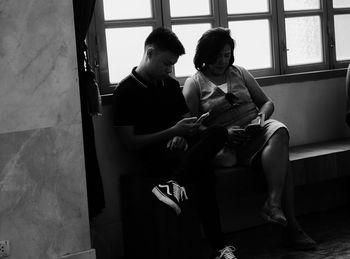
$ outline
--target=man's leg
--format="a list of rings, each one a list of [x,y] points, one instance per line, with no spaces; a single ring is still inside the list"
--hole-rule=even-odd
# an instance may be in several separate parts
[[[152,191],[157,198],[161,201],[173,208],[177,215],[181,213],[181,207],[180,202],[187,198],[187,195],[184,186],[188,186],[189,184],[196,183],[200,178],[205,177],[205,173],[211,165],[212,160],[214,157],[224,145],[227,139],[227,131],[224,127],[216,126],[212,126],[204,131],[191,143],[190,143],[188,151],[176,150],[172,151],[166,150],[158,157],[160,162],[162,161],[164,168],[175,168],[174,177],[166,181],[155,186]],[[153,159],[156,160],[157,156]]]
[[[195,184],[196,203],[198,214],[205,234],[211,244],[213,251],[217,251],[223,248],[225,244],[221,228],[220,216],[216,196],[216,181],[215,176],[213,171],[209,169],[205,174],[205,176],[200,178]]]

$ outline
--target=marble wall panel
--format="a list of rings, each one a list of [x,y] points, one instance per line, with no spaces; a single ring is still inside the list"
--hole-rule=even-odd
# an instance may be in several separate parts
[[[80,109],[76,55],[73,14],[72,1],[66,0],[58,1],[48,0],[0,0],[0,7],[0,104],[0,133],[19,131],[76,123],[81,120],[80,115]]]
[[[12,258],[34,258],[41,259],[56,258],[63,255],[90,249],[90,244],[85,175],[81,124],[46,128],[17,132],[0,134],[0,240],[10,240],[11,244]]]

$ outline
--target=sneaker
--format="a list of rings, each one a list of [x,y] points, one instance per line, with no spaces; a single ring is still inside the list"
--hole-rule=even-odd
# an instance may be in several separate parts
[[[280,207],[276,206],[269,206],[265,203],[261,210],[260,214],[262,218],[266,220],[268,222],[276,224],[279,224],[283,226],[286,226],[287,224],[288,223],[286,218]]]
[[[178,216],[181,212],[180,203],[181,202],[185,199],[187,200],[188,199],[185,188],[179,185],[176,181],[172,180],[170,180],[163,184],[159,184],[152,189],[153,194],[161,201],[170,206],[176,213]]]
[[[310,237],[303,231],[303,230],[300,229],[296,230],[286,230],[284,234],[284,239],[286,246],[290,247],[297,250],[314,250],[316,247],[316,242]]]
[[[237,259],[237,258],[234,254],[234,253],[236,250],[234,246],[227,246],[222,249],[218,251],[218,256],[217,256],[213,259]]]

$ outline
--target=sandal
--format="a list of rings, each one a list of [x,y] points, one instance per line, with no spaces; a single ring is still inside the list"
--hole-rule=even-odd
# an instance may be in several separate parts
[[[284,226],[286,226],[288,222],[283,212],[280,207],[276,206],[269,206],[265,203],[260,212],[261,217],[265,220],[270,223],[278,224]]]

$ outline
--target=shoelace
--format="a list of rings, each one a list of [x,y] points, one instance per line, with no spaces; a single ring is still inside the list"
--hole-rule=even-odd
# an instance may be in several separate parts
[[[188,200],[187,194],[185,188],[181,186],[174,181],[170,181],[173,185],[173,194],[178,201],[183,201],[184,199]]]
[[[220,253],[220,254],[219,258],[228,259],[237,259],[233,253],[236,250],[234,246],[227,246],[225,247],[219,251]]]

